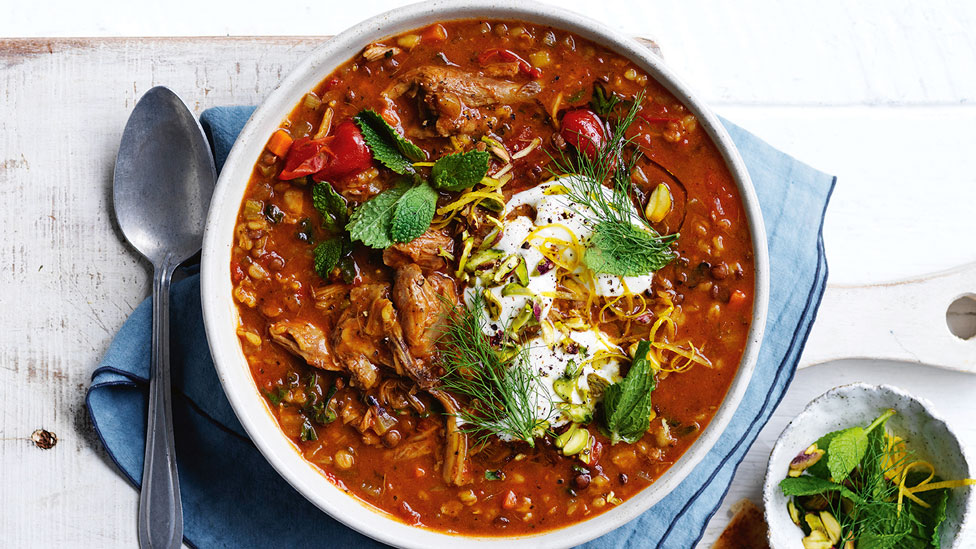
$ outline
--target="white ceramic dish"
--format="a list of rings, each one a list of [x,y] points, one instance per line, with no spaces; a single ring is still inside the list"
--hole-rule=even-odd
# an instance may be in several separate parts
[[[208,339],[219,378],[238,417],[259,450],[290,484],[325,512],[362,533],[389,544],[406,547],[569,547],[591,540],[636,518],[676,487],[713,446],[738,405],[752,375],[766,320],[769,272],[765,232],[756,196],[747,172],[729,136],[713,114],[644,46],[580,15],[546,5],[512,0],[434,1],[404,7],[364,21],[323,44],[292,72],[255,112],[240,135],[223,168],[215,190],[203,248],[202,271],[202,299]],[[303,96],[336,67],[359,53],[365,45],[388,36],[440,21],[460,19],[513,19],[555,26],[609,47],[627,57],[661,83],[694,113],[724,156],[740,192],[753,238],[756,278],[753,322],[741,364],[725,399],[707,428],[679,461],[653,485],[611,511],[575,525],[547,533],[515,538],[479,538],[450,535],[408,526],[343,493],[300,456],[291,442],[283,435],[256,388],[235,333],[239,317],[231,293],[230,264],[233,229],[248,179],[268,137]]]
[[[790,460],[826,433],[844,428],[867,425],[888,408],[896,409],[896,414],[886,423],[889,431],[906,439],[911,448],[922,458],[933,464],[941,477],[949,479],[973,478],[964,448],[950,427],[932,408],[931,404],[896,387],[858,383],[834,388],[815,399],[786,427],[774,446],[769,459],[764,486],[763,498],[771,548],[788,549],[802,548],[802,531],[791,521],[787,509],[787,500],[777,485],[787,474]],[[974,498],[974,490],[966,487],[951,490],[947,517],[942,529],[942,548],[970,548],[974,546],[971,529],[966,521]]]

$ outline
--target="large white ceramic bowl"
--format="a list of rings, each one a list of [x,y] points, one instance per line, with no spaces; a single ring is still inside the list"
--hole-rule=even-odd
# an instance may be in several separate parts
[[[440,547],[568,547],[591,540],[636,518],[676,487],[713,446],[739,404],[753,372],[766,320],[769,273],[765,232],[757,199],[745,166],[728,135],[715,116],[658,59],[639,43],[583,16],[553,7],[522,0],[474,0],[470,1],[432,1],[400,8],[366,20],[323,44],[282,81],[250,118],[226,161],[214,192],[203,248],[202,271],[202,301],[208,339],[219,378],[238,417],[259,450],[290,484],[325,512],[362,533],[392,545],[421,548]],[[754,316],[742,362],[724,401],[710,423],[690,449],[656,483],[613,510],[572,526],[546,533],[512,538],[455,536],[409,526],[343,493],[301,457],[292,443],[282,433],[257,390],[235,333],[238,316],[231,293],[230,264],[235,220],[251,171],[269,136],[304,95],[338,66],[360,53],[364,45],[394,34],[445,20],[498,18],[520,20],[564,29],[608,47],[630,59],[668,89],[691,110],[722,153],[739,189],[752,235],[756,274]]]
[[[779,488],[779,482],[786,477],[790,461],[799,453],[828,432],[855,426],[866,426],[887,409],[894,409],[897,413],[886,423],[889,431],[904,438],[919,457],[932,463],[940,476],[947,479],[973,478],[965,450],[951,428],[932,408],[930,403],[893,386],[856,383],[834,388],[813,400],[786,427],[774,446],[768,463],[763,495],[770,545],[774,549],[802,549],[803,532],[792,522],[787,510],[787,499]],[[974,489],[966,487],[951,490],[946,520],[941,529],[942,548],[974,548],[971,528],[965,523],[974,498]]]

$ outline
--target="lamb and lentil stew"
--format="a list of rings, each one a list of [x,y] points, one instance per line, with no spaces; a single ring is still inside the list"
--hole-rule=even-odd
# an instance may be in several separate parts
[[[302,455],[340,488],[406,523],[442,531],[478,535],[513,535],[551,530],[597,516],[647,487],[676,461],[711,420],[738,367],[749,331],[755,278],[750,235],[739,194],[720,153],[684,106],[626,58],[563,30],[512,21],[455,21],[408,32],[370,45],[306,94],[269,140],[248,184],[235,231],[230,275],[240,315],[238,334],[253,377],[278,423]]]

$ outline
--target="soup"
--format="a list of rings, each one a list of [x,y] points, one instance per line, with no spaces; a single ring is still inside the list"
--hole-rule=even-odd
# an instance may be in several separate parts
[[[240,316],[237,334],[256,384],[280,426],[306,460],[347,493],[406,523],[440,531],[473,535],[516,535],[560,528],[606,512],[648,486],[678,460],[714,416],[738,368],[750,325],[755,281],[751,239],[740,197],[721,155],[690,111],[628,59],[563,30],[513,21],[467,21],[439,23],[371,44],[305,95],[272,135],[250,178],[235,228],[230,277]]]

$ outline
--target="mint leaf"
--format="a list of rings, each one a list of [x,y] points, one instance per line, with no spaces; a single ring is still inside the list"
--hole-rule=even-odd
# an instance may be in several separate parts
[[[323,218],[323,226],[331,232],[340,232],[347,221],[347,207],[345,199],[327,182],[319,182],[313,186],[312,191],[313,205]]]
[[[949,495],[949,491],[947,489],[936,491],[935,497],[939,498],[929,510],[930,523],[932,527],[931,543],[933,547],[937,548],[941,547],[941,527],[947,516],[947,507]],[[931,499],[922,498],[931,504]],[[923,494],[918,494],[920,498]]]
[[[862,460],[868,448],[868,439],[863,427],[853,427],[841,431],[829,442],[827,453],[827,463],[830,474],[835,482],[843,482]]]
[[[379,249],[385,249],[394,243],[390,237],[390,225],[395,212],[397,203],[404,194],[411,188],[408,183],[403,182],[396,186],[382,192],[358,207],[351,216],[346,228],[349,232],[351,241],[360,241],[367,246]]]
[[[641,341],[637,347],[634,360],[627,375],[622,381],[612,384],[605,389],[603,406],[605,414],[606,426],[609,431],[612,445],[622,441],[629,443],[635,443],[643,436],[649,426],[652,407],[651,394],[656,385],[647,357],[650,345],[648,341]]]
[[[798,477],[790,477],[783,479],[780,483],[780,488],[785,496],[803,496],[823,494],[833,491],[838,491],[843,496],[853,501],[859,502],[863,502],[862,498],[846,487],[840,484],[812,476],[805,475]]]
[[[426,183],[422,183],[407,190],[398,201],[391,221],[389,234],[391,239],[396,242],[409,242],[426,232],[430,225],[434,215],[438,196],[437,192]]]
[[[489,166],[489,153],[482,151],[471,151],[467,152],[451,154],[438,159],[433,166],[431,174],[434,186],[440,189],[457,192],[473,186],[482,180],[487,173]]]
[[[827,466],[828,459],[826,459],[829,448],[829,443],[842,431],[838,430],[825,435],[816,441],[816,444],[818,448],[825,451],[825,455],[813,465],[806,470],[807,473],[825,480],[829,480],[830,472]]]
[[[355,116],[354,120],[359,127],[367,144],[370,148],[374,158],[388,168],[401,175],[416,172],[411,162],[424,160],[426,156],[423,150],[402,136],[378,114],[370,109],[365,109]]]
[[[628,222],[602,221],[595,226],[583,259],[586,266],[596,273],[604,273],[619,276],[639,276],[649,274],[664,267],[677,256],[670,246],[677,239],[678,234],[662,236]]]
[[[337,265],[342,255],[343,249],[343,243],[341,238],[331,238],[320,243],[313,249],[315,271],[324,279],[328,279],[331,272]]]

